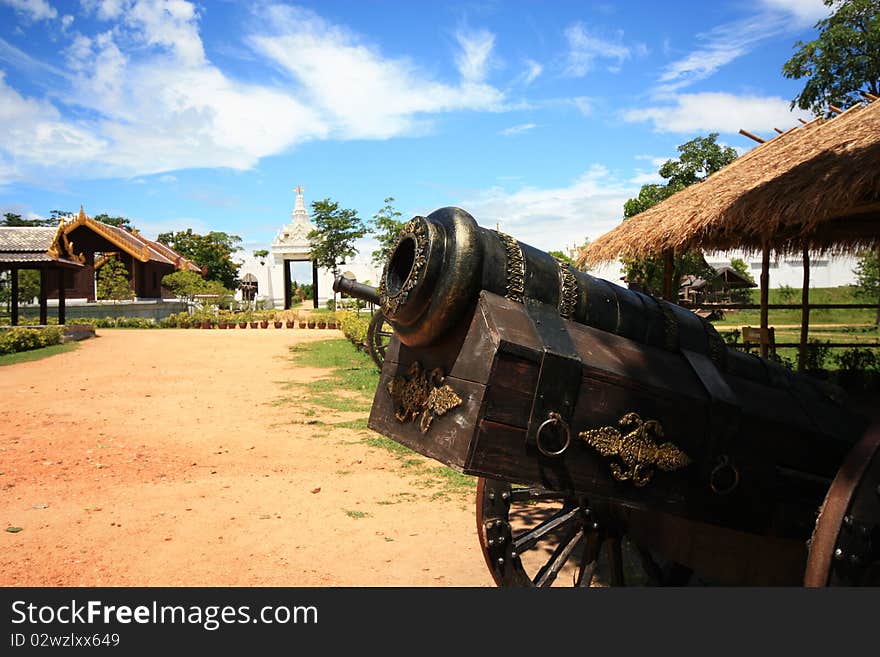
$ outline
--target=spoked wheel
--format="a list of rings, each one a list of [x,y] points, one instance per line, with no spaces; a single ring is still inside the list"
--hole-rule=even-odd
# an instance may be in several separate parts
[[[496,584],[501,587],[591,586],[656,585],[677,585],[679,581],[686,581],[691,572],[676,565],[660,566],[650,552],[631,543],[625,535],[612,506],[591,506],[585,498],[558,491],[521,487],[493,479],[479,478],[476,505],[478,534],[486,562]]]
[[[373,316],[370,322],[367,333],[367,341],[369,353],[379,369],[383,367],[387,348],[393,335],[393,330],[381,311],[377,311]]]

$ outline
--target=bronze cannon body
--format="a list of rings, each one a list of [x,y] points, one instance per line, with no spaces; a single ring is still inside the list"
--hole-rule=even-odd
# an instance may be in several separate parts
[[[862,584],[877,577],[880,541],[871,496],[849,488],[841,514],[853,521],[852,506],[868,499],[857,525],[865,540],[841,544],[842,531],[817,532],[817,517],[840,471],[869,430],[868,420],[848,406],[839,389],[790,371],[780,364],[729,348],[711,324],[686,309],[590,276],[502,233],[480,227],[467,211],[445,207],[404,225],[376,290],[338,278],[334,288],[377,302],[393,331],[369,418],[369,427],[421,454],[477,477],[477,527],[487,565],[498,585],[545,585],[570,574],[573,584],[587,587],[599,572],[604,582],[623,583],[629,560],[639,560],[647,583],[678,584],[692,580],[737,585],[800,584],[809,579]],[[880,476],[874,448],[861,479]]]

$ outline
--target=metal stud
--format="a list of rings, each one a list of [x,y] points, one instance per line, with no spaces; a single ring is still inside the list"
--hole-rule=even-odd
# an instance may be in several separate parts
[[[599,524],[598,522],[594,522],[593,524],[592,522],[592,529],[594,530],[598,530],[599,528]]]
[[[834,552],[834,558],[838,560],[842,560],[844,557],[844,551],[840,548],[836,548]]]
[[[504,560],[503,557],[499,557],[497,561],[497,562],[499,565],[503,565],[504,564]]]
[[[508,500],[510,496],[509,492],[506,491],[502,493],[502,499],[506,501],[507,500]]]
[[[851,515],[845,515],[843,519],[843,524],[848,527],[852,526],[853,522],[853,519]]]
[[[493,500],[495,499],[495,495],[494,492],[490,491],[488,494],[488,496],[489,500]]]

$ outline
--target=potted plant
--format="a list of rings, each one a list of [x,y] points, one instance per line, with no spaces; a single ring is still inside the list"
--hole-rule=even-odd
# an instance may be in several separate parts
[[[332,329],[336,329],[338,324],[336,314],[332,312],[328,315],[327,324],[327,328]]]
[[[295,324],[294,317],[292,313],[286,311],[285,316],[286,329],[287,328],[289,329],[294,328]]]
[[[280,313],[275,313],[273,319],[274,328],[278,329],[282,328],[283,325],[282,316]]]
[[[299,328],[304,329],[307,327],[307,323],[305,315],[301,313],[297,313],[297,319],[299,326]]]
[[[314,315],[309,314],[307,318],[307,324],[308,328],[313,329],[316,327],[316,321]]]
[[[238,322],[238,326],[241,330],[247,328],[248,322],[248,318],[249,312],[245,311],[239,314]]]
[[[322,314],[317,319],[317,328],[322,329],[326,329],[327,327],[327,323],[326,316]]]
[[[265,315],[261,315],[259,323],[261,328],[266,329],[264,328],[268,328],[269,321],[267,317]]]

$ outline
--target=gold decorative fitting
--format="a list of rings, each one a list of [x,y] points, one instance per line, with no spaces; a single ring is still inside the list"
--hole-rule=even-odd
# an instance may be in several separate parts
[[[505,248],[507,258],[506,271],[506,299],[522,303],[524,295],[525,263],[524,256],[520,245],[515,239],[508,235],[496,230]]]
[[[560,287],[558,309],[560,316],[566,319],[570,319],[575,312],[578,299],[578,293],[577,278],[567,264],[557,261],[559,272],[559,281]]]
[[[657,443],[651,439],[650,433],[659,438],[663,437],[662,425],[655,420],[643,421],[638,414],[631,412],[623,416],[618,423],[621,427],[633,426],[632,430],[624,435],[616,427],[604,427],[581,432],[578,436],[605,457],[617,456],[622,463],[611,462],[610,466],[613,477],[620,481],[632,481],[635,486],[642,487],[651,481],[655,468],[666,471],[674,471],[689,465],[691,458],[671,442]]]
[[[395,407],[394,413],[397,420],[403,423],[418,420],[420,432],[426,433],[435,417],[441,416],[460,405],[463,401],[448,384],[444,384],[445,377],[440,369],[436,368],[426,373],[418,362],[413,362],[405,376],[396,376],[387,383],[387,389]]]
[[[409,293],[415,286],[421,272],[427,263],[427,248],[428,236],[424,218],[417,216],[404,225],[391,252],[392,254],[405,239],[412,239],[415,243],[415,253],[409,275],[396,293],[389,295],[386,284],[387,263],[386,268],[381,277],[378,291],[382,310],[386,317],[393,317],[401,306],[405,304]]]

